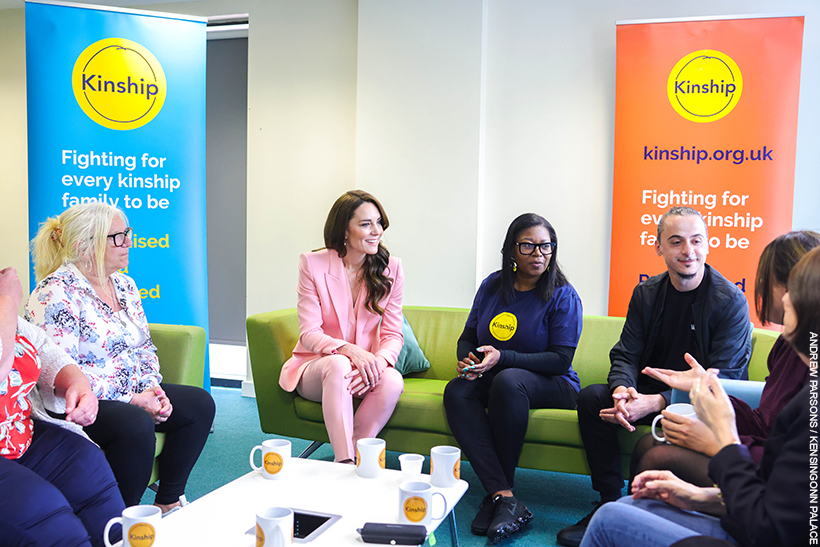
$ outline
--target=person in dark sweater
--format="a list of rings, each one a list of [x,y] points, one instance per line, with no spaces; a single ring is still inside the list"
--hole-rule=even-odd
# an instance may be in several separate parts
[[[510,225],[502,249],[502,268],[485,279],[478,291],[457,347],[457,368],[459,376],[448,383],[444,393],[444,404],[450,429],[467,456],[487,493],[471,526],[473,534],[486,535],[495,543],[516,532],[532,518],[532,513],[513,496],[514,476],[527,428],[530,408],[574,408],[581,382],[570,365],[581,334],[583,310],[580,298],[561,270],[557,262],[558,240],[552,225],[543,217],[529,213],[518,216]]]
[[[660,219],[655,250],[665,260],[667,271],[640,284],[634,289],[620,339],[610,352],[611,367],[607,384],[589,385],[579,393],[577,408],[579,427],[589,465],[593,489],[600,494],[601,500],[589,515],[558,533],[558,544],[573,547],[579,545],[591,517],[600,505],[620,498],[624,483],[621,467],[621,451],[617,434],[620,427],[634,432],[636,425],[650,424],[655,416],[670,403],[671,390],[666,384],[641,372],[647,367],[681,371],[691,369],[683,357],[688,352],[706,367],[719,369],[722,378],[746,379],[746,369],[751,352],[751,326],[746,298],[738,288],[705,262],[709,251],[707,228],[700,213],[689,207],[673,207]]]
[[[666,439],[673,444],[659,443],[649,434],[639,441],[632,455],[631,478],[646,470],[668,470],[687,482],[700,486],[711,486],[712,482],[708,475],[709,459],[717,453],[717,443],[707,426],[697,419],[664,412],[664,417],[661,421]],[[753,461],[759,463],[763,454],[763,446],[770,433],[775,418],[783,408],[808,381],[809,371],[799,356],[781,334],[774,345],[767,359],[769,373],[758,408],[753,409],[742,400],[729,396],[735,411],[738,431],[741,441],[748,449]],[[820,245],[820,234],[810,231],[792,231],[777,238],[767,245],[760,258],[756,277],[755,296],[757,315],[763,324],[783,325],[782,299],[791,269],[809,250]],[[696,366],[685,372],[668,371],[647,367],[643,372],[679,390],[689,391],[693,379],[706,373],[702,367]]]
[[[698,487],[682,480],[669,471],[646,471],[637,476],[633,484],[633,495],[603,506],[592,518],[581,547],[603,547],[629,545],[648,547],[666,547],[689,537],[705,536],[744,546],[786,547],[810,544],[812,532],[810,526],[812,514],[810,510],[812,465],[816,466],[816,435],[810,436],[810,428],[816,429],[818,338],[820,331],[820,247],[811,250],[793,269],[789,277],[788,288],[782,299],[784,311],[784,336],[808,367],[812,378],[781,411],[776,418],[759,465],[755,465],[746,446],[741,443],[736,425],[734,408],[717,378],[717,371],[709,370],[704,376],[693,381],[690,396],[698,417],[709,427],[720,449],[709,462],[708,475],[714,482],[714,487]],[[706,540],[692,539],[688,545],[709,545]]]

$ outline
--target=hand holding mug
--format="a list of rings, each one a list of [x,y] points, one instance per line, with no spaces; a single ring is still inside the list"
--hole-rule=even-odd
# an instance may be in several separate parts
[[[678,403],[670,405],[654,418],[651,427],[651,433],[654,439],[660,442],[664,442],[672,444],[672,440],[664,436],[657,434],[656,427],[659,421],[663,419],[667,423],[679,423],[688,418],[693,417],[697,420],[694,407],[688,403]],[[665,423],[662,423],[664,434],[667,431]]]

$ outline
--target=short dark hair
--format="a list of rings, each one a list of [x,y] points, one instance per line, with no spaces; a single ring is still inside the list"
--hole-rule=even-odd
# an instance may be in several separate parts
[[[807,357],[811,354],[811,346],[813,337],[816,351],[817,337],[820,333],[820,247],[816,247],[810,251],[795,265],[790,274],[788,284],[788,293],[797,318],[797,324],[791,332],[784,333],[787,339],[797,352]]]
[[[706,233],[705,235],[708,241],[708,228],[704,219],[700,212],[693,208],[682,206],[677,206],[672,208],[663,215],[658,223],[657,230],[657,242],[660,244],[661,237],[667,217],[672,216],[697,216],[703,223]]]
[[[384,230],[388,228],[389,222],[386,214],[381,204],[374,196],[363,190],[351,190],[339,197],[329,211],[324,228],[324,240],[326,248],[336,251],[341,258],[346,257],[347,251],[345,239],[349,224],[357,209],[365,203],[371,203],[377,208],[381,217],[380,223]],[[367,294],[365,307],[374,314],[383,315],[384,311],[377,303],[388,294],[392,287],[392,280],[384,274],[389,262],[390,253],[380,240],[377,253],[373,255],[367,255],[362,267]]]
[[[808,251],[820,245],[820,234],[813,231],[801,230],[799,231],[791,231],[776,238],[765,247],[759,260],[755,284],[755,307],[757,315],[763,325],[768,325],[767,317],[773,304],[772,299],[772,291],[774,283],[786,286],[792,269]]]
[[[536,293],[542,300],[547,301],[551,298],[556,288],[568,284],[568,280],[562,271],[558,263],[558,252],[559,248],[557,235],[553,227],[545,218],[533,213],[525,213],[513,220],[507,231],[501,251],[502,257],[502,265],[499,276],[495,282],[490,288],[491,292],[499,294],[503,303],[508,304],[514,300],[515,265],[513,255],[518,235],[526,229],[537,226],[543,226],[549,233],[550,241],[554,243],[553,250],[547,271],[541,275],[535,286]]]

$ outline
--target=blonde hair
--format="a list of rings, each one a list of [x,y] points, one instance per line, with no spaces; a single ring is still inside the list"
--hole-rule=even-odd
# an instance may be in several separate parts
[[[104,262],[108,232],[115,216],[119,215],[127,226],[128,222],[126,216],[119,208],[100,202],[75,204],[58,216],[49,218],[41,224],[39,231],[31,243],[31,249],[36,278],[38,282],[52,273],[63,264],[85,262],[85,269],[89,270],[92,264],[96,265],[96,276],[101,280],[105,277]]]

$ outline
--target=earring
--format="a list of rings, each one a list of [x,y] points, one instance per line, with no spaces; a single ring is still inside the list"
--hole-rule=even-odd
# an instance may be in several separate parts
[[[91,270],[91,264],[90,260],[87,260],[85,266],[86,270],[90,272]]]
[[[513,259],[513,272],[516,272],[517,270],[517,264]]]

